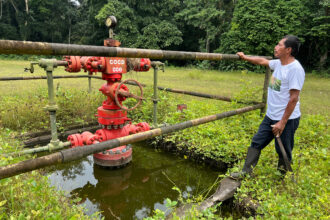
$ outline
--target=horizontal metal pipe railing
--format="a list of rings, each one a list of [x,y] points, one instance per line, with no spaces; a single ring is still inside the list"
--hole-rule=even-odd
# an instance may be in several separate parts
[[[7,81],[24,80],[34,80],[43,79],[47,79],[47,76],[31,76],[27,77],[23,76],[24,77],[0,77],[0,81]],[[53,76],[54,79],[69,78],[83,78],[90,77],[87,75],[66,75],[64,76]]]
[[[255,110],[264,107],[263,103],[255,105],[246,107],[222,113],[208,116],[172,125],[154,129],[149,131],[139,133],[103,142],[96,144],[73,148],[64,150],[41,157],[29,160],[24,161],[14,164],[9,165],[4,167],[0,167],[0,179],[2,179],[48,166],[67,162],[80,159],[92,154],[100,152],[120,146],[129,144],[141,141],[162,135],[192,127],[210,122],[235,115],[236,115]]]
[[[91,126],[87,126],[66,131],[59,133],[58,136],[59,139],[65,139],[70,135],[81,132],[88,131],[92,132],[95,131],[101,127],[97,124],[99,123],[94,123],[97,125]],[[51,138],[51,134],[46,134],[48,135],[43,135],[32,138],[28,140],[24,141],[24,147],[32,147],[36,145],[45,144],[50,142]]]
[[[10,156],[15,157],[20,156],[28,154],[33,154],[41,152],[50,151],[48,152],[52,151],[52,149],[50,145],[46,145],[46,146],[39,147],[25,150],[17,152],[11,153],[4,156],[6,157]],[[63,149],[63,148],[71,146],[71,142],[67,141],[68,142],[61,142],[63,143],[58,146],[57,145],[56,150]],[[54,148],[53,151],[55,151]]]
[[[145,58],[165,60],[211,60],[215,61],[226,60],[239,60],[239,57],[235,54],[204,53],[198,52],[169,51],[167,50],[140,49],[132,48],[110,47],[100,46],[82,45],[68,44],[52,43],[38,42],[22,41],[4,40],[0,40],[0,54],[24,54],[47,55],[66,55],[89,56],[119,57],[136,58]],[[267,59],[273,59],[270,57],[263,57]]]
[[[157,86],[158,90],[160,90],[173,93],[188,95],[198,97],[212,99],[225,101],[230,102],[235,101],[237,100],[231,99],[233,98],[223,96],[208,94],[197,92],[182,90],[175,89],[163,87]],[[262,102],[252,101],[237,101],[238,102],[236,103],[247,104],[258,104]],[[127,82],[127,84],[133,85],[137,85],[133,82]],[[146,85],[144,84],[140,84],[144,87],[146,87]]]
[[[230,102],[235,101],[234,99],[228,97],[216,95],[202,93],[190,91],[181,90],[168,88],[162,87],[156,87],[160,90],[162,90],[168,92],[176,93],[181,94],[188,95],[205,98],[219,100]],[[262,102],[252,101],[237,101],[238,103],[245,104],[257,104]]]
[[[162,87],[158,87],[159,90],[163,90],[163,91],[175,93],[188,95],[200,97],[214,99],[225,101],[232,102],[230,101],[234,101],[231,98],[223,96],[214,95],[201,93],[197,92],[181,90],[169,88]]]
[[[168,92],[181,94],[188,95],[205,98],[219,100],[230,102],[234,101],[233,99],[228,97],[216,95],[202,93],[190,91],[181,90],[163,87],[157,86],[158,90],[160,90]],[[25,80],[30,80],[47,79],[47,77],[45,76],[33,76],[31,77],[0,77],[0,81]],[[102,81],[102,77],[98,76],[90,75],[70,75],[66,76],[53,76],[54,79],[69,78],[89,78],[101,79]],[[247,104],[257,104],[261,102],[253,101],[237,101],[238,103]],[[127,82],[127,84],[133,85],[137,85],[133,82]],[[146,85],[144,84],[140,84],[144,87],[146,87]]]

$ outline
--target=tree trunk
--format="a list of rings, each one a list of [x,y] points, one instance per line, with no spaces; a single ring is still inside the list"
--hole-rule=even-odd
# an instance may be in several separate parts
[[[15,10],[16,14],[19,12],[14,2],[12,1],[14,0],[10,0],[10,1],[12,5]]]
[[[25,0],[26,12],[26,14],[29,14],[28,1],[29,0]]]
[[[210,41],[208,32],[207,31],[206,38],[206,43],[205,48],[207,53],[210,53]]]
[[[2,17],[2,0],[0,0],[0,20]]]
[[[69,28],[68,39],[68,43],[71,44],[71,17],[69,20]]]
[[[319,62],[319,69],[320,71],[323,70],[324,67],[326,63],[328,56],[327,42],[326,41],[324,46],[326,49],[323,54],[321,54]]]
[[[26,16],[24,24],[24,40],[27,40],[27,31],[28,21],[29,13],[28,0],[25,0],[26,14]]]

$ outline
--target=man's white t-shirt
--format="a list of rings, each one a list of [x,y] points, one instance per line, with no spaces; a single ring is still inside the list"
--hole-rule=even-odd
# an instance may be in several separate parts
[[[270,69],[274,70],[269,83],[268,92],[267,110],[266,114],[270,119],[275,120],[281,120],[286,108],[290,98],[290,90],[292,89],[301,90],[303,86],[305,77],[305,72],[299,61],[295,60],[295,61],[291,63],[286,65],[282,65],[279,59],[269,61],[269,65]],[[300,117],[300,102],[298,101],[296,105],[294,110],[289,118],[290,119],[294,119]]]

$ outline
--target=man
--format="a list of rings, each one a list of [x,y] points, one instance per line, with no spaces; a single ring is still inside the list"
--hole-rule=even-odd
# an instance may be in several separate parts
[[[268,93],[267,110],[266,115],[259,127],[258,131],[253,138],[251,145],[248,150],[244,166],[241,172],[230,174],[234,178],[240,178],[247,174],[251,174],[258,161],[262,149],[268,145],[274,138],[274,136],[280,136],[281,139],[285,148],[286,153],[290,162],[292,161],[292,152],[294,144],[294,133],[298,127],[301,113],[300,112],[299,94],[303,86],[305,75],[304,69],[301,65],[295,58],[298,53],[300,45],[299,40],[296,36],[289,35],[281,39],[274,49],[274,56],[279,59],[269,60],[262,58],[246,56],[243,52],[238,52],[237,54],[241,59],[257,65],[269,66],[274,71],[269,84]],[[275,139],[275,144],[276,150],[279,156],[278,167],[282,174],[285,174],[285,164],[277,141]]]

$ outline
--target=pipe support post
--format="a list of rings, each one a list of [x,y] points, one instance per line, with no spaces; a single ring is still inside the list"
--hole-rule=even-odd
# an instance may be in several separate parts
[[[152,102],[153,100],[153,124],[155,128],[158,127],[157,116],[157,107],[159,99],[158,98],[158,92],[157,94],[158,86],[158,70],[161,69],[164,73],[165,67],[164,68],[165,64],[159,61],[154,61],[150,63],[152,64],[151,65],[154,69],[154,85],[153,83],[154,92]]]

